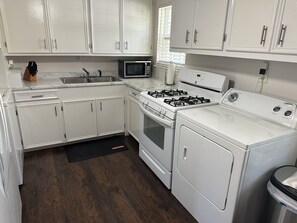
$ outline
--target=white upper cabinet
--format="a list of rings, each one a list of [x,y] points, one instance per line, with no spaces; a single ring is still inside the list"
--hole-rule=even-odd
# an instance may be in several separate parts
[[[293,54],[297,54],[297,28],[296,24],[297,18],[297,1],[295,0],[283,0],[281,5],[280,7],[279,16],[277,20],[274,36],[273,46],[272,47],[271,52],[276,53]]]
[[[89,49],[88,42],[88,35],[86,9],[86,4],[85,0],[48,0],[49,17],[50,31],[52,44],[52,51],[55,53],[88,53]]]
[[[277,9],[279,0],[232,0],[230,11],[230,23],[228,26],[228,32],[227,37],[228,39],[226,49],[232,51],[260,52],[269,52]]]
[[[192,34],[193,25],[193,21],[195,13],[195,6],[196,0],[173,0],[172,17],[171,35],[170,40],[171,47],[178,48],[191,48],[192,42],[193,32]]]
[[[222,50],[223,46],[226,18],[227,16],[228,0],[197,0],[196,3],[195,17],[194,21],[193,36],[192,48],[218,50]]]
[[[93,46],[93,53],[104,54],[104,53],[111,54],[123,54],[144,55],[151,54],[151,32],[152,10],[152,0],[91,0],[91,22]]]
[[[3,4],[1,8],[1,12],[3,16],[4,27],[6,39],[7,49],[8,53],[45,53],[50,52],[50,45],[48,39],[48,33],[46,27],[46,20],[45,5],[43,0],[2,0]]]
[[[3,4],[2,11],[7,44],[7,49],[8,53],[52,53],[88,53],[88,37],[86,8],[86,4],[85,0],[9,0],[2,0]]]
[[[91,22],[92,28],[93,50],[94,53],[121,53],[120,46],[121,42],[120,41],[120,14],[121,0],[91,0]]]
[[[172,28],[171,31],[171,48],[186,48],[214,50],[222,50],[223,46],[224,33],[227,14],[228,0],[189,0],[183,1],[177,0],[173,0]]]
[[[123,0],[123,35],[122,48],[123,52],[127,53],[136,54],[150,54],[152,49],[151,39],[152,7],[152,0]]]

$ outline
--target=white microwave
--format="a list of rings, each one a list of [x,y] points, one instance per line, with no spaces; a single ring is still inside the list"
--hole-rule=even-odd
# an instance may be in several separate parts
[[[119,76],[125,78],[132,78],[147,77],[151,77],[152,73],[152,62],[150,61],[135,61],[119,60],[118,63],[118,68]]]

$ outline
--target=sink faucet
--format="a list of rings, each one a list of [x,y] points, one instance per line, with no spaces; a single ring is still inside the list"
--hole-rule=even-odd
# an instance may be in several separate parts
[[[90,78],[90,73],[84,68],[81,69],[86,73],[87,80],[88,79]]]
[[[99,74],[99,78],[100,77],[102,76],[102,71],[99,69],[97,70]]]

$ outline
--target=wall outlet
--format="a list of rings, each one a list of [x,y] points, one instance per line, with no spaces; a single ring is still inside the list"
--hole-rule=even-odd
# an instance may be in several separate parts
[[[264,75],[261,75],[260,73],[259,78],[259,83],[264,83],[264,84],[268,83],[268,74]]]
[[[269,64],[268,62],[263,62],[263,63],[259,71],[259,82],[262,83],[266,83],[268,82],[268,78]]]

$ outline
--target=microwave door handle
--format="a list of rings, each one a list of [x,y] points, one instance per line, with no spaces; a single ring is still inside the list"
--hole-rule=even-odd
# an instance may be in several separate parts
[[[140,108],[143,113],[153,119],[165,125],[171,127],[169,128],[173,128],[174,127],[174,123],[173,121],[169,121],[161,118],[151,113],[145,109],[141,103],[140,104]]]

